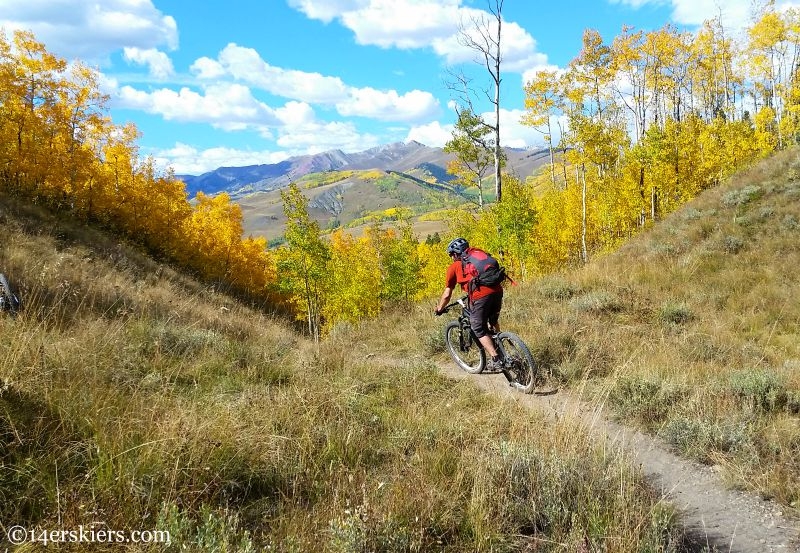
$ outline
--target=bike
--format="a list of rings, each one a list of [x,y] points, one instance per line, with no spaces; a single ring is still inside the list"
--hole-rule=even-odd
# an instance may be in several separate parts
[[[487,367],[487,354],[470,327],[468,298],[465,296],[443,308],[444,313],[457,306],[461,306],[461,311],[457,319],[447,324],[444,331],[446,345],[449,353],[458,366],[465,371],[472,374],[479,374]],[[491,335],[495,347],[504,360],[501,370],[511,386],[527,394],[532,393],[541,379],[534,359],[528,347],[518,335],[511,332],[504,331]]]
[[[14,315],[16,315],[20,309],[21,303],[18,297],[13,292],[5,275],[0,272],[0,312],[7,311]]]

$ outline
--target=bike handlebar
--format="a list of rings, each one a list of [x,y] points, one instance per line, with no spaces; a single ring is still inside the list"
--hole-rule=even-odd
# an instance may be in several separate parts
[[[450,309],[459,305],[463,308],[464,307],[466,307],[466,303],[469,297],[465,295],[459,299],[443,308],[442,312],[448,312]]]

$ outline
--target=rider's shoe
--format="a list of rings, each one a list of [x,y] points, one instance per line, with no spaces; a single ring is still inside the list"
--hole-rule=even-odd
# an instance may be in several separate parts
[[[505,367],[504,360],[501,356],[496,356],[496,357],[489,359],[487,363],[487,369],[490,371],[501,372]]]

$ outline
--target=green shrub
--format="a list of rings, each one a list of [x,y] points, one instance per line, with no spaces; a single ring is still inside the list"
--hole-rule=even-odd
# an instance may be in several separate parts
[[[659,308],[658,317],[662,323],[677,325],[686,323],[692,320],[693,314],[690,308],[684,303],[667,302]]]
[[[491,531],[490,524],[498,524],[503,536],[546,536],[547,542],[569,544],[562,550],[604,551],[608,544],[608,535],[619,535],[619,520],[625,511],[631,509],[631,492],[637,481],[624,469],[612,455],[604,455],[601,460],[590,450],[584,449],[565,456],[519,448],[507,443],[501,443],[498,454],[477,461],[484,468],[478,472],[474,481],[469,512],[469,521],[477,538],[490,539],[485,534]],[[651,519],[656,532],[639,534],[643,539],[640,545],[642,551],[656,551],[671,539],[665,535],[675,530],[670,517],[663,513],[659,520]],[[525,549],[521,543],[505,542],[483,551],[519,551]]]
[[[654,424],[658,423],[666,418],[670,410],[685,394],[685,387],[672,383],[668,383],[660,380],[648,379],[638,376],[620,378],[615,384],[609,396],[611,402],[622,416],[635,418],[647,424]]]
[[[205,504],[201,506],[198,514],[198,520],[194,520],[185,512],[180,510],[175,503],[170,502],[163,505],[157,519],[156,528],[169,533],[170,542],[165,549],[177,551],[195,549],[205,551],[225,551],[233,553],[251,553],[257,551],[247,530],[241,528],[238,516],[232,511],[214,509]]]
[[[437,328],[434,330],[420,334],[421,345],[424,352],[428,355],[433,355],[445,352],[446,350],[445,336],[444,335],[443,328]]]
[[[546,336],[532,344],[532,355],[542,370],[550,369],[563,363],[573,358],[577,350],[577,342],[572,334],[560,334],[553,336]]]
[[[660,436],[676,447],[683,453],[702,461],[710,461],[712,451],[726,452],[737,452],[751,444],[751,435],[750,426],[745,420],[733,421],[714,421],[683,417],[678,417],[668,421],[660,431]]]
[[[728,191],[722,198],[722,203],[727,207],[734,207],[744,205],[761,196],[763,192],[760,186],[754,185],[749,185],[740,189]]]
[[[569,303],[570,307],[575,310],[581,312],[598,313],[613,313],[621,310],[622,306],[619,300],[614,294],[604,291],[593,291],[574,298]]]
[[[754,411],[762,413],[768,413],[783,409],[787,404],[789,397],[784,381],[776,373],[769,369],[755,369],[741,370],[730,375],[730,385],[733,395],[747,405]]]
[[[382,516],[378,513],[370,513],[365,506],[360,505],[354,508],[346,509],[342,515],[330,521],[329,529],[331,538],[330,543],[333,551],[344,553],[363,551],[377,551],[388,553],[418,550],[421,544],[411,535],[414,529],[391,516]]]
[[[538,292],[544,297],[553,300],[558,300],[558,301],[570,299],[578,292],[578,288],[572,283],[562,278],[554,277],[552,278],[544,279],[539,283]]]
[[[740,252],[744,247],[744,241],[740,238],[736,236],[729,235],[724,238],[722,246],[724,251],[731,254],[736,254]]]
[[[703,216],[703,212],[697,209],[692,207],[687,207],[689,208],[684,209],[681,215],[683,219],[687,221],[694,220],[698,219]]]

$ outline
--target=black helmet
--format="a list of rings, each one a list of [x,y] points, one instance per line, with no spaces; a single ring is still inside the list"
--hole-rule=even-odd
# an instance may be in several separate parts
[[[447,248],[447,252],[449,256],[455,254],[460,257],[469,247],[468,241],[464,237],[460,237],[451,241]]]

